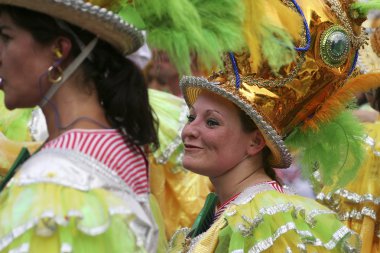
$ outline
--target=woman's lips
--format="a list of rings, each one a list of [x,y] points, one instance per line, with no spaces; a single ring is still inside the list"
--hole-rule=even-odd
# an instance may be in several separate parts
[[[202,148],[201,147],[189,144],[184,144],[185,150],[201,150]]]

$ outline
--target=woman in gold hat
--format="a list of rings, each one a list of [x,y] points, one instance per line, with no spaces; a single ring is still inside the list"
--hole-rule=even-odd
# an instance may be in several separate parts
[[[163,250],[165,243],[158,239],[158,230],[153,215],[160,212],[151,198],[148,180],[148,166],[145,152],[157,146],[156,122],[149,104],[147,88],[142,74],[125,56],[135,51],[143,44],[142,30],[147,30],[150,45],[166,52],[182,72],[190,71],[190,52],[202,51],[205,65],[220,62],[219,53],[236,47],[240,42],[236,40],[219,43],[223,33],[213,22],[203,22],[211,13],[198,11],[204,5],[198,1],[177,0],[166,3],[162,1],[76,0],[0,0],[0,89],[4,91],[4,99],[7,109],[41,107],[46,119],[49,137],[37,153],[30,156],[27,150],[23,149],[0,186],[0,252],[158,252]],[[222,4],[229,17],[225,24],[240,23],[238,0],[220,1],[209,7],[216,17],[221,14],[217,4]],[[225,34],[234,39],[239,32],[233,26]],[[186,9],[186,16],[177,14]],[[210,46],[210,39],[215,42]]]
[[[296,155],[300,158],[304,174],[309,177],[316,168],[320,168],[322,180],[329,185],[344,185],[355,175],[364,153],[361,144],[362,131],[359,123],[350,112],[344,110],[356,91],[377,86],[370,81],[379,80],[379,75],[369,75],[360,79],[360,83],[353,79],[345,83],[355,67],[358,51],[364,40],[360,28],[360,21],[351,16],[361,6],[345,1],[291,1],[245,1],[244,9],[248,10],[246,25],[247,50],[224,54],[224,70],[211,73],[209,77],[183,77],[180,84],[186,102],[190,110],[187,123],[182,132],[182,138],[185,148],[183,159],[184,168],[209,177],[216,191],[208,196],[202,210],[191,228],[182,228],[173,235],[169,247],[169,252],[360,252],[360,240],[358,235],[343,224],[334,212],[314,200],[295,195],[277,181],[273,168],[288,168],[292,161],[292,156]],[[249,12],[254,10],[261,15],[253,17]]]

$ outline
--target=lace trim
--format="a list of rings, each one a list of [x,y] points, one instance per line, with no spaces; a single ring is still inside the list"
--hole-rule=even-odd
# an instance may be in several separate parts
[[[374,155],[379,157],[380,155],[380,151],[376,150],[376,141],[371,137],[367,135],[364,139],[365,144],[366,144],[371,147],[372,150]]]
[[[248,188],[243,191],[235,200],[231,202],[231,204],[240,205],[246,204],[250,202],[255,198],[257,194],[267,191],[276,191],[272,186],[265,182],[264,183],[258,184]],[[293,195],[293,193],[286,189],[283,189],[285,194],[292,195]]]
[[[238,225],[238,229],[242,234],[245,237],[251,236],[253,231],[262,223],[264,219],[264,215],[269,215],[271,216],[280,213],[291,212],[292,217],[296,218],[299,216],[305,219],[305,222],[313,228],[316,224],[315,217],[319,215],[327,215],[329,214],[336,215],[336,213],[330,210],[325,210],[317,209],[319,210],[314,210],[307,215],[305,213],[305,209],[301,207],[297,207],[290,203],[282,204],[267,208],[263,208],[259,210],[260,215],[259,215],[253,219],[246,216],[247,215],[242,215],[242,219],[247,223],[247,225],[241,224]],[[225,213],[226,217],[232,216],[237,213],[236,209]]]
[[[56,148],[52,149],[46,149],[39,152],[29,159],[31,162],[37,159],[49,158],[50,154],[56,156],[63,157],[73,164],[80,166],[80,170],[86,173],[86,180],[78,180],[78,175],[71,175],[71,178],[66,178],[69,176],[65,174],[65,178],[59,177],[48,177],[49,172],[55,173],[54,169],[51,169],[51,172],[47,170],[41,171],[39,175],[33,174],[37,170],[27,171],[23,170],[23,167],[28,170],[28,166],[37,166],[34,164],[30,165],[30,162],[26,162],[20,169],[19,175],[12,178],[9,184],[15,184],[20,186],[24,186],[37,183],[50,183],[65,186],[83,191],[89,191],[94,188],[98,188],[97,182],[102,181],[104,185],[105,183],[107,188],[132,196],[140,202],[148,202],[149,198],[148,194],[140,195],[135,194],[131,188],[118,176],[116,172],[96,160],[92,157],[76,151]]]
[[[367,207],[364,207],[360,210],[353,210],[341,213],[339,216],[341,220],[346,220],[350,219],[361,220],[366,216],[369,217],[375,221],[377,220],[376,217],[377,219],[376,211],[372,209]]]
[[[346,202],[357,204],[371,203],[375,205],[380,205],[380,197],[377,197],[372,194],[365,194],[361,195],[347,190],[342,189],[338,189],[335,193],[330,193],[326,194],[322,193],[322,192],[317,195],[317,200],[322,201],[329,204],[330,205],[335,208],[337,206],[338,206],[342,199]]]
[[[295,230],[302,238],[303,236],[305,240],[304,244],[298,244],[297,246],[301,249],[306,249],[306,245],[319,246],[323,247],[329,250],[331,250],[335,248],[339,242],[341,240],[347,235],[353,233],[347,227],[343,227],[334,233],[331,240],[327,243],[323,243],[322,241],[317,238],[306,238],[312,236],[309,231],[305,231],[297,230],[296,226],[293,222],[289,222],[283,226],[278,229],[272,236],[258,243],[251,248],[248,252],[251,253],[259,253],[269,249],[280,236],[291,230]]]

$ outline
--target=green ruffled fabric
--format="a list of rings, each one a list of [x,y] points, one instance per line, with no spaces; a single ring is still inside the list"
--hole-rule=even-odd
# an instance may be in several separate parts
[[[334,212],[311,199],[292,194],[282,193],[271,189],[264,183],[247,189],[235,200],[228,207],[220,218],[204,233],[193,239],[190,243],[186,243],[186,234],[190,230],[183,229],[174,235],[170,243],[170,252],[177,252],[181,248],[186,252],[204,253],[209,252],[221,253],[230,252],[304,252],[357,252],[349,250],[360,249],[360,240],[358,236],[340,222]]]
[[[13,249],[30,248],[24,252],[35,253],[47,252],[51,253],[66,252],[62,249],[71,249],[74,253],[137,252],[146,252],[140,244],[131,228],[131,223],[136,218],[124,201],[104,189],[96,189],[86,192],[67,187],[44,183],[37,183],[26,186],[8,186],[0,196],[0,253],[7,252]]]
[[[160,143],[160,147],[154,151],[153,155],[157,163],[162,164],[168,161],[182,168],[181,154],[183,153],[183,146],[180,134],[183,127],[187,121],[187,115],[188,109],[183,99],[168,93],[152,89],[148,89],[149,95],[149,102],[159,122],[158,135]]]
[[[294,195],[285,195],[273,190],[274,191],[267,191],[257,194],[249,203],[240,205],[233,205],[224,213],[228,223],[228,226],[221,230],[219,236],[219,244],[215,252],[217,253],[226,252],[227,247],[229,252],[236,250],[245,250],[243,252],[276,252],[285,252],[290,249],[294,252],[299,252],[301,245],[306,248],[306,252],[344,252],[344,249],[352,246],[359,247],[359,238],[355,235],[338,220],[336,214],[327,208],[315,202],[314,200]],[[354,245],[349,241],[353,240]]]

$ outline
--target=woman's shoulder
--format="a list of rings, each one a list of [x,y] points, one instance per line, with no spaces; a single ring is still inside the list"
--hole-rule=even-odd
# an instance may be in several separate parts
[[[108,188],[123,191],[129,194],[133,194],[131,189],[126,184],[117,174],[117,173],[92,157],[76,150],[64,149],[57,149],[47,148],[38,152],[31,157],[17,169],[17,172],[10,182],[10,184],[23,185],[27,185],[35,183],[51,183],[74,188],[84,191],[99,188]]]
[[[259,252],[272,248],[284,252],[288,249],[296,250],[303,247],[307,251],[311,250],[334,251],[340,252],[341,247],[359,247],[359,240],[356,234],[343,225],[338,219],[336,213],[316,202],[315,200],[296,195],[286,190],[282,192],[272,189],[266,185],[257,185],[246,190],[234,201],[224,213],[224,217],[227,225],[220,231],[218,248],[228,240],[230,246],[237,250]]]
[[[122,181],[110,171],[98,166],[91,158],[69,151],[46,149],[33,156],[22,165],[0,195],[0,252],[7,252],[20,246],[29,247],[29,252],[34,252],[31,247],[43,248],[50,247],[45,252],[60,252],[65,248],[77,252],[82,248],[94,252],[143,252],[155,248],[157,229],[148,210],[149,200],[139,198],[126,188]],[[48,238],[56,243],[46,244]],[[5,217],[14,217],[14,219],[9,219]]]

